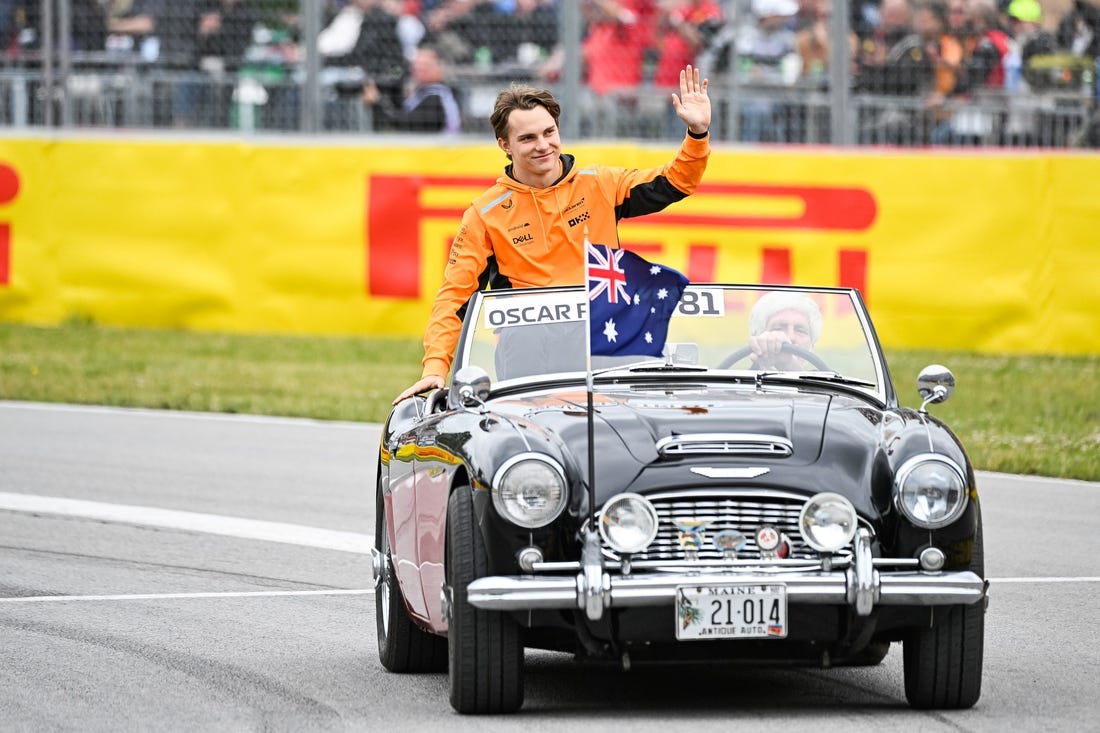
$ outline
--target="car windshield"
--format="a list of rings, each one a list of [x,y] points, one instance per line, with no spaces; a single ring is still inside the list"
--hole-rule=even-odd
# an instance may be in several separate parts
[[[668,325],[668,336],[661,356],[593,356],[589,365],[597,374],[610,369],[654,369],[666,366],[688,370],[724,370],[768,376],[848,381],[871,391],[882,391],[885,376],[862,301],[851,290],[719,285],[689,285]],[[548,376],[581,375],[589,368],[585,292],[581,287],[489,291],[478,294],[470,303],[455,366],[475,365],[485,369],[494,383],[544,378]],[[769,340],[780,353],[760,354],[760,342]],[[597,326],[593,340],[608,342],[602,328]],[[775,342],[789,342],[796,348],[781,346]]]

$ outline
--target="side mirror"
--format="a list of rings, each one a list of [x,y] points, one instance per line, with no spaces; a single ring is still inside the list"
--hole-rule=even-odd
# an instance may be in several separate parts
[[[475,366],[466,366],[456,372],[453,379],[448,396],[448,406],[453,409],[466,409],[483,406],[490,393],[491,382],[487,372],[483,368]]]
[[[954,375],[947,367],[937,364],[933,364],[922,369],[917,378],[917,389],[923,401],[919,411],[925,413],[928,404],[945,402],[952,394],[956,384]]]

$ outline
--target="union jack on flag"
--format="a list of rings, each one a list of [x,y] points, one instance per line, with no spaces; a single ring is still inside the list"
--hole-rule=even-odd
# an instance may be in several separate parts
[[[588,263],[589,301],[594,300],[603,293],[607,293],[607,298],[610,303],[615,304],[621,301],[629,302],[630,296],[627,290],[627,276],[621,265],[621,260],[628,251],[620,249],[612,250],[603,245],[596,246],[588,243],[589,256]]]
[[[608,245],[587,243],[587,273],[591,354],[606,356],[633,355],[661,356],[667,336],[669,321],[688,282],[687,278],[676,270],[649,262],[635,253],[620,249],[612,250]]]

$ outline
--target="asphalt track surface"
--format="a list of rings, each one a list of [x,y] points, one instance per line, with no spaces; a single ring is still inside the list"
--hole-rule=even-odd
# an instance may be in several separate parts
[[[658,666],[633,668],[578,666],[566,655],[528,652],[526,705],[516,717],[460,717],[448,707],[446,675],[388,675],[378,664],[368,554],[373,528],[373,475],[379,428],[373,425],[0,402],[0,728],[6,731],[89,730],[483,731],[604,730],[641,731],[730,730],[1079,731],[1100,729],[1100,484],[980,474],[990,589],[982,699],[972,711],[912,712],[903,698],[900,645],[878,667],[835,670]]]

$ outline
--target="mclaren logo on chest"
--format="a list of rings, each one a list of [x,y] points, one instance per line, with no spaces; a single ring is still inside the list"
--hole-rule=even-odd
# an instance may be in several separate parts
[[[727,468],[705,467],[694,467],[689,470],[694,473],[708,478],[721,479],[752,479],[768,473],[771,469],[764,467],[743,467]]]

